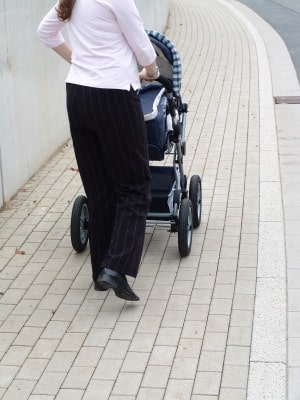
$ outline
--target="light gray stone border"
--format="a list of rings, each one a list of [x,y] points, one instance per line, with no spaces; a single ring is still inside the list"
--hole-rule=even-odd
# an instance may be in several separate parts
[[[287,381],[287,372],[286,368],[287,362],[287,311],[286,264],[284,240],[284,226],[281,185],[275,114],[273,95],[272,79],[268,56],[264,41],[256,28],[252,23],[237,7],[238,2],[227,0],[217,0],[226,6],[236,15],[251,34],[255,43],[257,52],[259,76],[260,118],[260,206],[259,235],[256,294],[248,385],[247,394],[247,400],[284,400],[288,397],[286,393]]]

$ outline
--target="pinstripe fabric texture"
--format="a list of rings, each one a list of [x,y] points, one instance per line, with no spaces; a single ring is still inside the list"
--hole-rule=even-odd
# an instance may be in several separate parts
[[[79,170],[88,201],[90,219],[89,224],[89,236],[93,279],[95,282],[102,268],[110,268],[124,274],[136,277],[143,248],[146,220],[150,202],[150,177],[147,142],[147,135],[139,98],[133,90],[129,91],[116,89],[100,89],[71,84],[67,84],[67,105],[71,134]]]

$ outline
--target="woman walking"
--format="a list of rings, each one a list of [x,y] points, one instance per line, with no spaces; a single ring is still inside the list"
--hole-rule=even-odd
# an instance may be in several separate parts
[[[71,65],[66,79],[67,109],[73,145],[79,170],[88,201],[89,213],[89,234],[92,271],[95,290],[105,290],[112,288],[117,296],[123,299],[135,301],[140,299],[128,285],[126,275],[137,277],[143,247],[146,221],[150,200],[150,175],[145,125],[140,103],[136,91],[140,86],[140,79],[153,80],[159,76],[155,52],[146,33],[140,16],[133,0],[61,0],[45,15],[38,28],[38,35],[46,46],[51,48]],[[67,24],[70,44],[66,43],[60,30]],[[138,64],[144,67],[138,74]]]

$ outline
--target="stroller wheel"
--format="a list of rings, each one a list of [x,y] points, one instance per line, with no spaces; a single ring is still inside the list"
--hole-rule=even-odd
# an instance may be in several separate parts
[[[75,251],[79,252],[79,253],[84,251],[87,245],[88,237],[88,225],[89,215],[88,211],[87,198],[81,195],[76,198],[72,209],[70,233],[71,231],[71,242],[73,247]]]
[[[174,207],[176,206],[178,210],[180,203],[180,198],[181,194],[180,190],[175,190],[174,193],[173,201],[173,205]]]
[[[189,197],[192,203],[193,209],[192,213],[193,217],[193,227],[196,228],[200,225],[201,221],[202,201],[202,189],[201,180],[199,176],[194,174],[191,178],[189,188]]]
[[[191,252],[192,238],[193,227],[192,218],[192,204],[190,199],[186,198],[182,200],[182,201],[179,213],[178,237],[178,243],[180,255],[183,257],[187,256]]]
[[[187,177],[184,173],[183,178],[180,183],[181,185],[181,190],[183,197],[184,198],[188,196],[186,196],[187,182]]]

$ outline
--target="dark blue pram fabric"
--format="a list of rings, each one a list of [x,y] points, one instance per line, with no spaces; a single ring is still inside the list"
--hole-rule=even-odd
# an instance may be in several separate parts
[[[170,213],[170,206],[168,202],[172,194],[172,191],[176,177],[175,176],[175,171],[173,166],[150,166],[151,178],[151,202],[150,211],[157,213]]]
[[[164,159],[165,152],[167,148],[167,137],[168,133],[167,122],[167,96],[165,91],[162,97],[160,91],[162,89],[161,85],[153,83],[145,86],[139,91],[139,96],[141,101],[147,129],[148,139],[149,159],[155,161],[160,161]],[[147,33],[157,53],[157,61],[162,75],[172,81],[173,92],[174,98],[180,99],[181,75],[181,62],[179,54],[173,43],[164,35],[154,30],[146,30]]]
[[[167,131],[166,122],[167,99],[165,90],[162,86],[155,84],[150,84],[143,87],[139,92],[139,96],[140,98],[147,130],[148,141],[149,159],[154,161],[159,161],[163,160],[166,148]]]
[[[152,30],[146,30],[153,45],[157,56],[156,62],[159,67],[160,73],[163,77],[172,83],[172,90],[168,87],[168,95],[165,87],[161,84],[157,82],[147,83],[140,89],[139,93],[147,131],[149,156],[150,161],[160,161],[164,160],[165,154],[171,151],[173,143],[171,144],[174,121],[169,112],[170,100],[170,95],[178,101],[174,103],[178,106],[181,102],[180,90],[181,86],[181,63],[179,54],[172,42],[167,37],[160,33]],[[173,213],[174,207],[174,194],[176,190],[180,190],[179,170],[175,163],[175,158],[173,158],[173,166],[165,166],[150,165],[151,181],[151,202],[150,211],[148,218],[155,220],[160,219],[167,221]],[[176,145],[175,150],[172,154],[176,155]]]

